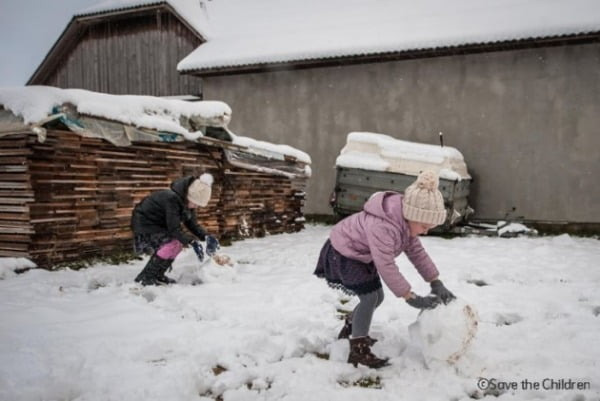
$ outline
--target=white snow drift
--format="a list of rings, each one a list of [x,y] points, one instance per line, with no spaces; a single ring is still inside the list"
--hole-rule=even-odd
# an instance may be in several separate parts
[[[419,313],[386,290],[386,299],[375,315],[371,335],[379,339],[373,351],[391,359],[392,366],[375,371],[346,364],[348,342],[335,340],[342,323],[339,310],[350,310],[357,302],[333,291],[311,274],[321,247],[331,227],[310,226],[303,232],[242,241],[222,250],[237,262],[232,269],[209,264],[197,272],[195,255],[188,249],[177,259],[172,273],[181,283],[170,287],[137,288],[132,282],[146,260],[119,266],[98,265],[87,270],[50,272],[36,269],[22,274],[3,274],[0,286],[0,399],[15,401],[34,400],[213,400],[220,396],[225,400],[391,400],[469,400],[489,394],[487,399],[535,400],[591,401],[599,398],[598,362],[600,358],[600,298],[599,241],[566,236],[531,238],[423,238],[424,245],[436,262],[448,287],[478,312],[480,327],[465,353],[453,364],[425,357],[407,331]],[[571,380],[587,388],[493,390],[483,391],[477,385],[493,379],[497,382],[511,383]],[[420,316],[429,320],[429,334],[442,330],[442,336],[435,341],[449,341],[461,329],[448,320],[459,303]],[[396,260],[417,293],[424,294],[429,290],[403,255]],[[4,272],[15,265],[14,261],[2,260]],[[198,273],[204,283],[189,285]],[[455,346],[451,344],[436,350],[444,353]]]

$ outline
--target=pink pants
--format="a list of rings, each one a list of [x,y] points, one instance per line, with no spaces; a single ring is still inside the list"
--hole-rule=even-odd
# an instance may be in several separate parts
[[[183,245],[178,240],[174,239],[169,242],[164,244],[158,249],[157,254],[161,259],[173,259],[183,250]]]

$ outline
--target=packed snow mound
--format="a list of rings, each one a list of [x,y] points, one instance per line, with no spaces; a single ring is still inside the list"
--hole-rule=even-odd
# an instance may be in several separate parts
[[[38,266],[35,263],[26,258],[4,257],[0,257],[0,280],[2,280],[11,277],[16,276],[17,272],[35,268]]]
[[[454,364],[466,353],[477,331],[478,323],[478,316],[473,306],[460,299],[456,299],[447,305],[441,305],[432,310],[426,310],[419,314],[417,321],[409,326],[409,331],[411,339],[421,350],[427,364],[436,361],[440,361]]]
[[[423,170],[432,170],[438,173],[440,178],[450,180],[470,179],[463,156],[456,148],[444,146],[444,147],[401,140],[382,134],[363,132],[353,132],[348,135],[346,145],[342,150],[336,161],[336,166],[350,168],[355,168],[378,171],[384,171],[416,176]]]

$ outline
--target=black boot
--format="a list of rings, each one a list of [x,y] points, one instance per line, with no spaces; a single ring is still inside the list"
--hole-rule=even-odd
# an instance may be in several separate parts
[[[145,286],[150,285],[162,285],[174,283],[175,281],[165,276],[166,270],[171,267],[173,260],[171,259],[163,259],[154,253],[144,268],[135,279],[135,281]]]
[[[348,359],[348,363],[352,364],[356,367],[359,363],[370,368],[380,368],[389,365],[388,359],[382,359],[375,356],[370,349],[370,338],[368,337],[349,338],[350,344],[350,351]]]
[[[348,339],[350,336],[352,332],[352,327],[351,314],[346,315],[346,316],[344,325],[340,331],[338,335],[338,339]],[[369,336],[365,336],[368,340],[369,346],[371,346],[375,344],[378,340],[373,338]]]
[[[165,273],[168,271],[172,270],[172,264],[174,260],[172,259],[167,259],[169,260],[165,260],[165,264],[161,266],[161,271],[158,278],[158,281],[163,284],[167,285],[176,283],[176,280],[166,276]]]

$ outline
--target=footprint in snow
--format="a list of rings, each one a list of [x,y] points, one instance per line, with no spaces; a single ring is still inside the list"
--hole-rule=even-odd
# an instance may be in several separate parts
[[[506,313],[504,314],[497,314],[495,320],[496,322],[496,326],[507,326],[515,324],[522,321],[523,317],[518,314],[514,313]]]
[[[467,280],[467,283],[472,284],[473,284],[480,287],[486,286],[490,285],[488,283],[483,280],[477,279],[473,279],[471,280]]]
[[[153,292],[150,290],[146,288],[133,287],[129,289],[129,290],[131,294],[138,295],[142,297],[149,303],[153,302],[156,299],[157,295]]]

